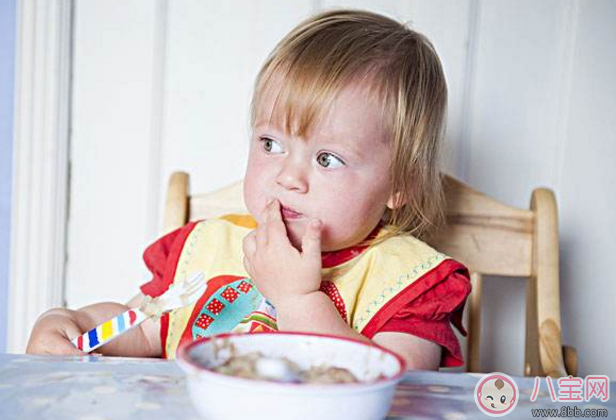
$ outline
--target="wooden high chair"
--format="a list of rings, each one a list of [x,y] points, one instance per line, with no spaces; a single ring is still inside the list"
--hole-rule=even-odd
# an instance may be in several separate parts
[[[575,348],[562,345],[561,331],[558,263],[558,230],[556,201],[552,191],[544,188],[535,189],[531,196],[530,209],[520,209],[506,205],[475,190],[450,176],[444,176],[444,186],[447,203],[446,213],[447,225],[427,240],[432,246],[466,265],[470,270],[473,290],[467,305],[468,314],[467,371],[480,372],[480,349],[482,284],[484,275],[528,278],[526,313],[525,375],[560,377],[577,374],[577,356]],[[231,213],[247,213],[243,202],[241,181],[211,193],[191,195],[189,191],[189,175],[181,171],[171,174],[167,193],[164,220],[164,233],[170,232],[191,220],[209,218]]]

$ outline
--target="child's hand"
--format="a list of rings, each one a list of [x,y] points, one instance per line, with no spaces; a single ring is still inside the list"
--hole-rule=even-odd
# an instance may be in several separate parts
[[[63,355],[74,355],[79,356],[85,355],[85,353],[77,349],[71,341],[69,337],[76,337],[82,333],[75,321],[71,319],[72,311],[61,309],[54,309],[42,315],[37,321],[33,329],[25,353],[32,354]]]
[[[111,302],[104,302],[90,305],[78,310],[72,310],[61,308],[51,309],[40,316],[33,328],[27,347],[26,352],[30,354],[75,355],[86,355],[72,343],[71,338],[75,338],[131,308],[139,307],[144,298],[144,294],[137,294],[127,305]],[[150,319],[115,340],[100,347],[99,352],[106,355],[115,356],[138,357],[160,357],[162,353],[162,346],[160,340],[160,322]]]
[[[286,229],[280,213],[280,204],[277,199],[267,206],[267,218],[266,223],[262,224],[246,236],[243,243],[244,257],[244,266],[247,271],[261,293],[275,306],[285,300],[319,291],[321,280],[321,230],[322,224],[320,220],[311,220],[302,239],[302,253],[293,247],[287,236]]]

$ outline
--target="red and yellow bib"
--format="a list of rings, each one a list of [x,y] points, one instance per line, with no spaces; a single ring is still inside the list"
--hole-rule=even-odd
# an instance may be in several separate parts
[[[243,267],[242,242],[247,233],[256,227],[255,221],[249,216],[232,215],[196,223],[184,242],[177,261],[173,282],[181,281],[198,271],[203,272],[208,280],[208,288],[202,297],[194,304],[171,313],[164,320],[162,337],[165,357],[173,359],[180,343],[213,334],[232,331],[254,332],[276,330],[276,311],[263,297],[256,288]],[[340,264],[322,270],[322,280],[321,290],[329,296],[343,319],[355,330],[371,338],[381,325],[394,315],[400,304],[392,305],[407,287],[449,258],[436,251],[426,244],[410,236],[399,236],[357,252]]]

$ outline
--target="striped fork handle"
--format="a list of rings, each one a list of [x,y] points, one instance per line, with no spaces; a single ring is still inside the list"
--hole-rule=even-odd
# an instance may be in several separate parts
[[[132,308],[94,328],[72,340],[73,344],[81,351],[88,353],[109,342],[116,338],[125,332],[137,326],[150,317],[137,308]]]

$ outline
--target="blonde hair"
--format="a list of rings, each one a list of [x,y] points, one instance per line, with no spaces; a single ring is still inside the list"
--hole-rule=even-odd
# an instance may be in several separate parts
[[[267,87],[276,84],[280,89],[276,98],[273,114],[281,113],[287,132],[303,137],[331,104],[341,90],[353,81],[365,81],[371,98],[380,105],[385,128],[392,147],[392,161],[390,167],[392,192],[399,192],[403,205],[392,210],[387,209],[382,220],[388,226],[387,233],[378,237],[373,244],[398,234],[410,234],[422,238],[430,228],[442,223],[444,202],[438,165],[439,145],[446,111],[447,91],[445,79],[439,59],[432,45],[426,37],[391,19],[371,12],[354,10],[333,10],[318,14],[301,23],[281,40],[266,60],[256,80],[251,107],[251,127],[256,123],[258,105],[262,102]]]

